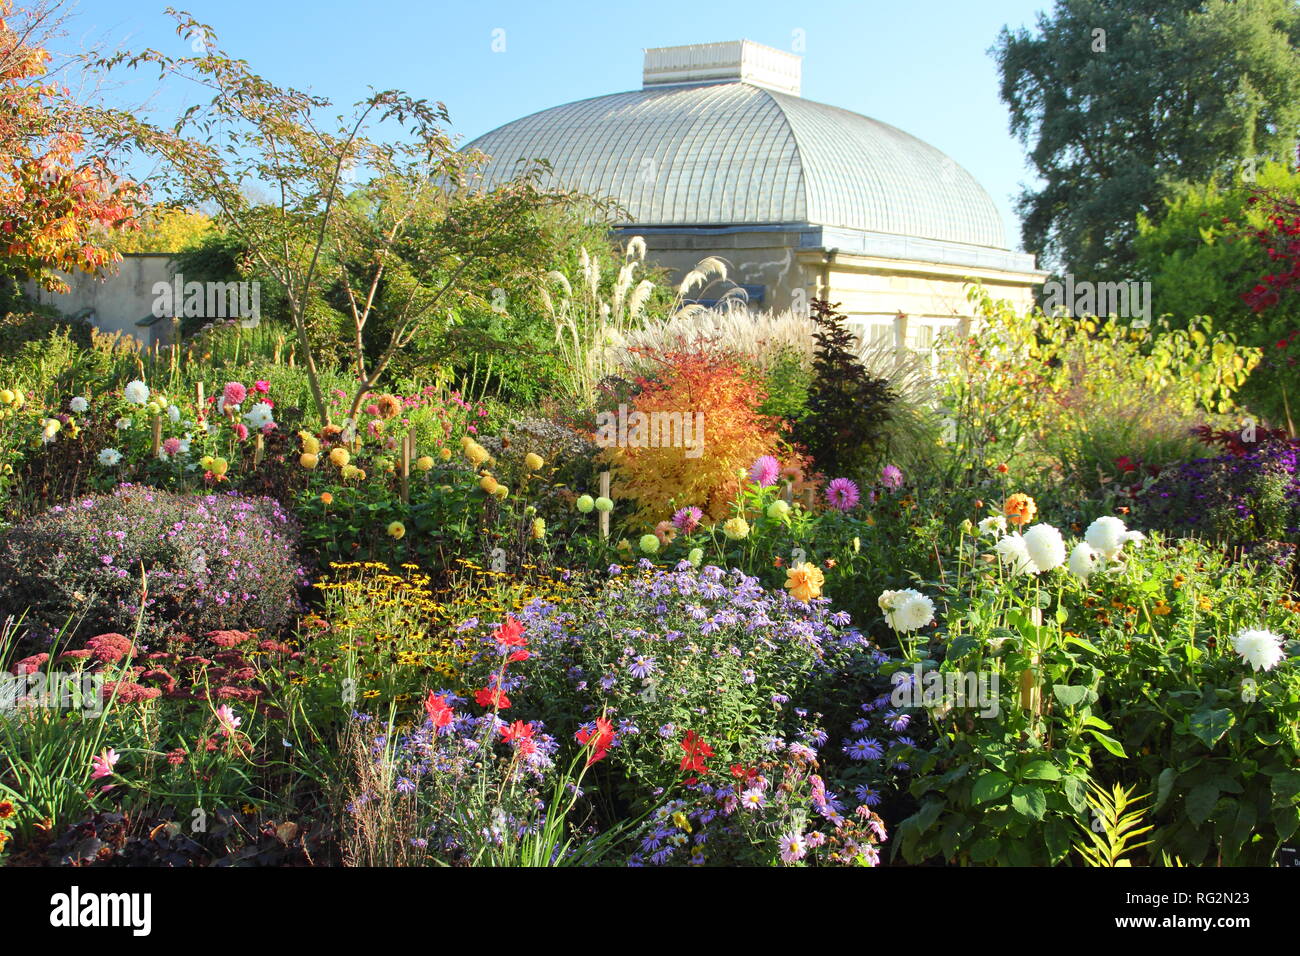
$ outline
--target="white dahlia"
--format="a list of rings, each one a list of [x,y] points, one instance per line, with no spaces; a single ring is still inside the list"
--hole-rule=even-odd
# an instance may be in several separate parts
[[[1033,526],[1023,533],[1023,540],[1027,555],[1037,571],[1041,573],[1049,571],[1064,564],[1066,559],[1066,547],[1060,532],[1049,524],[1041,523]]]
[[[1115,561],[1126,542],[1132,542],[1139,546],[1146,538],[1141,532],[1128,530],[1124,522],[1118,518],[1111,516],[1104,516],[1091,523],[1085,533],[1085,541],[1108,561]]]
[[[1092,546],[1085,542],[1080,542],[1071,552],[1068,565],[1070,572],[1086,584],[1089,577],[1097,568],[1100,562],[1100,554]]]
[[[1238,655],[1256,671],[1263,670],[1270,670],[1286,657],[1282,647],[1282,638],[1269,630],[1261,629],[1243,629],[1233,637],[1234,649]]]
[[[124,396],[127,402],[136,405],[144,406],[148,401],[150,394],[150,390],[142,380],[135,380],[127,384],[124,390]]]

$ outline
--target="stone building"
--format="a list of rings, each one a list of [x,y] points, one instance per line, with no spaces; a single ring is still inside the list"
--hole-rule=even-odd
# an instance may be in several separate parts
[[[889,124],[801,97],[801,57],[745,40],[645,50],[642,89],[597,97],[547,109],[502,126],[467,144],[491,157],[482,174],[487,187],[516,176],[520,160],[547,159],[554,184],[614,200],[623,212],[616,228],[621,234],[644,236],[650,259],[680,277],[705,255],[727,260],[732,280],[745,288],[757,308],[797,308],[816,296],[840,303],[870,341],[926,348],[940,329],[961,324],[970,314],[964,285],[977,278],[995,295],[1028,307],[1033,286],[1044,279],[1031,255],[1009,251],[997,207],[976,180],[944,153]],[[717,284],[702,295],[722,294]]]

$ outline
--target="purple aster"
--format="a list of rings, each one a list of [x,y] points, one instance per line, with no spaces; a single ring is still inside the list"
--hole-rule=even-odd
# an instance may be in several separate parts
[[[860,499],[860,493],[858,487],[852,480],[844,478],[836,478],[828,484],[825,494],[826,500],[832,507],[845,512],[849,511],[857,505]]]
[[[657,668],[657,663],[653,658],[643,655],[638,655],[628,669],[630,674],[637,678],[645,678],[650,676]]]
[[[845,744],[843,750],[853,760],[871,760],[880,759],[884,753],[883,749],[877,740],[870,738],[860,738]]]
[[[780,465],[776,458],[770,455],[764,455],[757,459],[750,468],[749,477],[753,482],[761,487],[767,487],[776,483],[780,475]]]

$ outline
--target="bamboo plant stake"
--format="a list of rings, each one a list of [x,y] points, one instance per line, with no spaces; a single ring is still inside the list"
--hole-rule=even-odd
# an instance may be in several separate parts
[[[600,473],[599,480],[600,496],[608,499],[610,495],[610,471],[604,471]],[[600,531],[603,539],[608,540],[610,528],[610,513],[602,510],[599,514]]]
[[[154,458],[159,457],[161,451],[162,419],[160,414],[155,414],[152,418],[152,454]]]
[[[403,438],[400,461],[400,491],[403,504],[409,504],[409,478],[411,463],[414,452],[414,440],[413,435],[409,430]]]

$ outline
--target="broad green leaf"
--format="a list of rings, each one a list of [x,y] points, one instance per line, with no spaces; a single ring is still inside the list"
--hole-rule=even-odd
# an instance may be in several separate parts
[[[1001,798],[1011,789],[1012,781],[1007,775],[996,771],[984,773],[975,783],[972,790],[972,802],[976,805],[987,803]]]
[[[1209,819],[1218,801],[1219,795],[1219,789],[1215,784],[1208,782],[1202,782],[1193,787],[1189,792],[1185,800],[1185,805],[1188,817],[1192,823],[1199,826]]]
[[[1053,684],[1053,696],[1065,707],[1075,707],[1082,703],[1088,695],[1089,688],[1085,686]]]
[[[1061,774],[1055,765],[1050,760],[1040,759],[1029,763],[1022,771],[1023,779],[1056,780],[1061,779]]]
[[[1203,708],[1192,715],[1189,722],[1189,728],[1192,734],[1202,741],[1207,748],[1212,748],[1235,723],[1236,719],[1234,712],[1228,709],[1213,709]]]
[[[1046,797],[1041,788],[1030,784],[1019,784],[1012,790],[1011,799],[1012,807],[1023,816],[1036,820],[1041,820],[1046,810]]]

